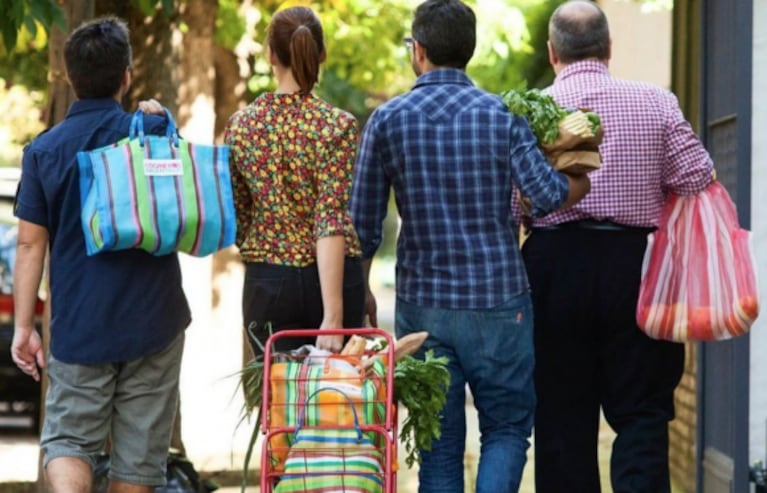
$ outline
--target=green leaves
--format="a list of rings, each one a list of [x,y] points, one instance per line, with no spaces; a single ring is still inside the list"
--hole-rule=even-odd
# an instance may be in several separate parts
[[[18,37],[19,32],[23,27],[34,37],[40,24],[46,31],[55,23],[66,31],[66,21],[62,11],[55,0],[4,0],[4,13],[0,17],[0,32],[2,36],[3,43],[6,53],[14,50]]]
[[[402,424],[399,434],[400,441],[404,444],[406,453],[405,461],[408,468],[421,461],[420,450],[431,450],[432,441],[441,437],[440,417],[445,404],[450,377],[447,367],[448,359],[444,357],[435,357],[432,350],[425,352],[425,359],[421,360],[410,356],[405,356],[396,364],[394,374],[394,398],[407,409],[407,415]]]
[[[567,115],[568,111],[560,108],[553,98],[537,89],[531,89],[524,91],[509,90],[501,94],[502,99],[512,113],[525,117],[533,133],[541,144],[549,144],[555,141],[559,135],[558,122]]]

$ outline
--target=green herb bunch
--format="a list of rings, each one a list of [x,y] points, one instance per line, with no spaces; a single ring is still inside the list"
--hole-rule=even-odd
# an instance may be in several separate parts
[[[408,356],[403,357],[395,366],[394,375],[394,398],[408,410],[399,433],[399,439],[404,444],[406,453],[405,461],[409,469],[415,464],[421,462],[420,450],[431,450],[432,441],[441,437],[440,417],[445,406],[450,376],[447,367],[448,359],[444,357],[435,357],[433,351],[428,350],[423,360]]]
[[[260,429],[263,394],[262,393],[264,377],[264,360],[265,348],[258,338],[253,338],[260,350],[259,354],[248,362],[239,373],[239,383],[242,387],[244,398],[242,417],[238,425],[251,420],[255,411],[256,415],[253,430],[250,437],[244,460],[241,482],[241,493],[245,493],[248,483],[248,471]],[[267,326],[270,336],[273,332],[270,322]]]
[[[601,118],[593,112],[578,109],[572,110],[561,108],[552,97],[537,89],[530,89],[525,91],[508,90],[500,95],[510,112],[526,118],[531,129],[540,144],[549,145],[555,142],[559,136],[561,128],[583,139],[596,138],[601,129]]]
[[[541,144],[552,144],[559,135],[558,124],[569,112],[559,106],[551,96],[544,93],[538,89],[530,89],[525,91],[509,90],[501,94],[504,103],[508,108],[510,112],[526,118],[533,133]]]

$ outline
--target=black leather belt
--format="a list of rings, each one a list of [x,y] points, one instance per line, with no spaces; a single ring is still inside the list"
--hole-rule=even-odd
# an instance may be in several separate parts
[[[585,229],[591,230],[612,231],[642,231],[651,232],[656,228],[634,226],[630,226],[617,223],[608,220],[600,221],[593,219],[584,219],[582,220],[572,221],[544,227],[534,227],[533,230],[547,231],[550,230]]]

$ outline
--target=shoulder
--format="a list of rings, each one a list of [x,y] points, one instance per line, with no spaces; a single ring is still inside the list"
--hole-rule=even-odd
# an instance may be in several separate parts
[[[670,90],[648,82],[616,78],[612,78],[616,93],[615,98],[619,100],[634,101],[634,104],[656,111],[658,115],[663,115],[668,116],[681,110],[676,95]]]
[[[617,77],[610,77],[610,81],[615,88],[619,90],[634,92],[644,95],[662,98],[666,98],[673,95],[669,90],[652,83],[644,81],[619,78]]]
[[[340,126],[347,127],[356,125],[357,121],[356,117],[351,113],[339,107],[333,105],[319,98],[316,98],[317,106],[321,108],[323,113],[329,116],[330,119],[334,121]]]
[[[266,99],[262,96],[258,96],[248,105],[236,111],[229,117],[227,125],[230,128],[246,125],[252,120],[261,118],[264,115],[273,111],[273,105],[266,104]]]
[[[502,97],[498,94],[490,93],[486,91],[480,89],[476,89],[474,98],[482,104],[486,106],[490,109],[497,110],[501,111],[506,114],[510,114],[506,105],[503,101]]]
[[[436,93],[442,89],[435,85],[417,85],[408,92],[392,97],[375,108],[367,122],[369,123],[382,124],[393,118],[406,113],[413,112],[422,112],[437,101]]]
[[[73,136],[83,132],[87,127],[68,115],[65,119],[46,129],[41,132],[31,140],[27,146],[27,149],[33,151],[41,150],[46,148],[55,147],[57,143],[61,143],[68,140]]]

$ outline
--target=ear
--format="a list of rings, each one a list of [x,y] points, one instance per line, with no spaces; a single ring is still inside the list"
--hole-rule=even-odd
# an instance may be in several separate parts
[[[413,45],[414,57],[419,63],[423,63],[427,59],[424,47],[419,42],[414,40]]]
[[[120,90],[123,94],[123,95],[127,93],[130,87],[132,80],[132,68],[128,66],[125,70],[121,81]]]
[[[611,53],[612,41],[611,37],[608,41],[606,57],[604,61],[605,61],[606,64],[611,58]]]
[[[554,50],[550,40],[548,41],[547,42],[547,48],[548,52],[549,62],[552,66],[552,67],[556,66],[559,62],[558,58]]]

